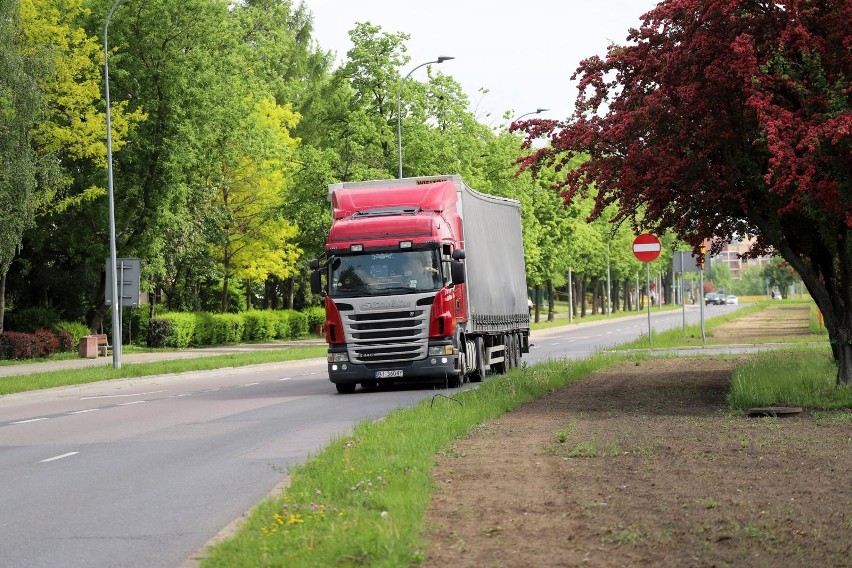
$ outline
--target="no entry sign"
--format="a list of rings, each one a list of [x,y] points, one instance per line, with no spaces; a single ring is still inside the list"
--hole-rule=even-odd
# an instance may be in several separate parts
[[[658,238],[652,234],[644,233],[636,237],[633,242],[633,253],[637,259],[646,263],[654,260],[660,255],[661,249],[661,244]]]

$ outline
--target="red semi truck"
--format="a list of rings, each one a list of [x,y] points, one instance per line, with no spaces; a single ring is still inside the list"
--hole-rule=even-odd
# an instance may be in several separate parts
[[[523,353],[529,353],[529,314],[519,202],[471,190],[458,175],[447,175],[333,184],[328,187],[333,217],[323,256],[310,262],[313,293],[324,294],[329,377],[339,393],[353,393],[358,384],[368,387],[399,382],[435,381],[454,388],[467,381],[481,381],[487,372],[502,373],[518,365]]]

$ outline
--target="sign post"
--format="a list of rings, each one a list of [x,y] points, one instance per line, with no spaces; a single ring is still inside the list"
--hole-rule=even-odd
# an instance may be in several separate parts
[[[660,255],[661,249],[661,243],[657,237],[648,233],[644,233],[639,235],[634,239],[632,247],[634,255],[638,260],[646,263],[646,290],[648,290],[647,313],[648,311],[648,341],[650,346],[651,340],[651,317],[650,294],[650,263]]]

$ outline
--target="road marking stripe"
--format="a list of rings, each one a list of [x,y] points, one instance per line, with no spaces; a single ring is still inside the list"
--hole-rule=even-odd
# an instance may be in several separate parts
[[[14,422],[11,424],[23,424],[41,421],[48,420],[47,418],[33,418],[35,419],[31,419]]]
[[[70,452],[65,454],[64,454],[50,458],[45,459],[40,461],[40,463],[45,463],[54,461],[75,455],[79,453],[80,452]]]
[[[287,377],[278,379],[276,380],[280,381],[286,381],[291,380],[291,377]]]
[[[68,414],[70,415],[79,414],[97,411],[101,409],[97,408],[91,408],[93,409],[88,409],[70,412]]]
[[[157,391],[152,391],[141,393],[130,394],[108,395],[93,396],[87,397],[83,397],[79,400],[105,399],[103,398],[123,398],[143,396],[147,395],[161,393],[166,391],[164,390],[159,390]]]
[[[241,385],[243,387],[247,387],[254,386],[260,384],[260,382],[252,382],[254,383],[250,383]]]
[[[147,402],[148,401],[141,400],[143,401],[135,401],[131,402],[123,403],[118,404],[118,406],[123,406],[139,404]]]

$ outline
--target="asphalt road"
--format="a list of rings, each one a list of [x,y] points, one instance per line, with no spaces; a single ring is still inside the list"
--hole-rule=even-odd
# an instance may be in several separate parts
[[[328,380],[324,358],[303,361],[112,381],[0,397],[0,565],[14,567],[180,567],[224,527],[247,511],[285,479],[289,468],[304,461],[336,437],[347,433],[360,421],[374,419],[435,394],[430,386],[361,390],[352,395],[338,395]],[[533,348],[523,360],[531,364],[544,360],[579,358],[638,337],[649,330],[646,313],[638,315],[545,330],[532,334]],[[682,311],[652,313],[653,329],[659,331],[682,325]],[[739,306],[707,307],[707,317],[733,310]],[[687,309],[687,322],[698,321],[698,306]]]

